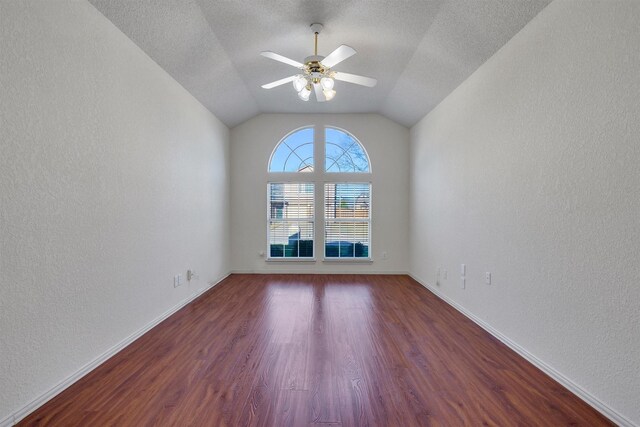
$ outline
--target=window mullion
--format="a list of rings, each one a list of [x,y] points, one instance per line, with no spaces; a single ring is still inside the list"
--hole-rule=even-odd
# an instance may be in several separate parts
[[[315,145],[314,154],[317,160],[314,170],[315,186],[315,199],[316,203],[315,208],[315,218],[317,218],[315,223],[317,236],[314,249],[316,254],[324,254],[324,238],[319,238],[319,236],[324,236],[325,223],[324,218],[324,191],[323,184],[325,173],[325,146],[324,125],[316,125],[314,129],[314,147]]]

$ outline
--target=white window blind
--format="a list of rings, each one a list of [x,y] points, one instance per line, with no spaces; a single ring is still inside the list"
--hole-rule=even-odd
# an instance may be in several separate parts
[[[314,183],[268,183],[268,258],[313,258],[314,236],[314,208]]]
[[[371,185],[367,183],[325,183],[325,258],[370,258],[371,192]]]

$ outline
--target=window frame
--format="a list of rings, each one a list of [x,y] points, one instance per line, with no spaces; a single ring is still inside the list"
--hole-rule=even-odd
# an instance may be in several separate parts
[[[308,124],[298,127],[286,133],[277,143],[272,151],[266,166],[267,174],[267,186],[266,227],[265,232],[266,236],[264,262],[296,262],[300,263],[315,262],[321,257],[321,262],[332,263],[370,263],[374,262],[373,251],[374,236],[372,227],[373,223],[373,168],[370,156],[364,144],[352,133],[347,130],[337,126],[325,124]],[[314,185],[314,201],[313,231],[314,235],[313,257],[271,257],[269,240],[270,236],[270,186],[274,183],[291,183],[296,184],[309,183]],[[325,185],[332,183],[357,183],[369,185],[369,230],[368,257],[326,257]],[[351,172],[326,172],[326,129],[334,129],[346,134],[357,142],[367,159],[368,165],[368,171],[364,172],[357,171]],[[283,141],[295,133],[308,128],[313,129],[313,146],[314,166],[312,171],[270,171],[271,162],[275,153]]]

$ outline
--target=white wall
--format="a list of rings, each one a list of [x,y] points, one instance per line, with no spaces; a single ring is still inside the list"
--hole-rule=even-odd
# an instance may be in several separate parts
[[[228,250],[228,129],[86,1],[48,2],[44,1],[0,1],[0,235],[0,424],[10,422],[13,414],[85,365],[229,271]],[[193,267],[200,277],[174,290],[172,276]]]
[[[408,129],[377,114],[262,114],[232,129],[231,135],[231,234],[232,270],[238,272],[387,272],[406,272],[408,268],[408,231],[406,225],[408,221],[408,167],[409,133]],[[372,251],[373,263],[322,262],[322,230],[316,226],[316,262],[267,262],[258,253],[266,250],[267,183],[270,179],[267,172],[268,161],[274,148],[283,137],[293,130],[308,125],[333,126],[348,130],[363,144],[370,158],[372,170]],[[322,214],[322,206],[316,206],[317,216]],[[387,252],[388,258],[382,260],[382,252]],[[316,164],[324,165],[324,159],[320,159]]]
[[[640,423],[640,93],[640,1],[555,1],[411,130],[411,271],[418,279],[475,316],[629,420]],[[467,263],[466,290],[460,288],[459,264]],[[437,268],[448,271],[448,278],[436,284]],[[493,273],[493,284],[484,285],[484,271]]]

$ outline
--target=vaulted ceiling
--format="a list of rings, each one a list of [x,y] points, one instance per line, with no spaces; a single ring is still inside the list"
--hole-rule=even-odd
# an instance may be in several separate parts
[[[405,126],[413,125],[432,109],[542,10],[552,0],[287,0],[281,1],[197,0],[88,0],[102,13],[205,106],[228,126],[233,127],[260,113],[380,113]],[[316,21],[325,25],[319,39],[319,55],[326,55],[343,43],[356,48],[357,54],[336,66],[334,70],[374,77],[379,81],[374,89],[336,81],[337,96],[330,102],[318,103],[312,98],[309,102],[300,101],[290,83],[267,91],[260,85],[297,73],[295,68],[260,56],[261,51],[270,50],[301,62],[313,52],[313,34],[308,26]]]

